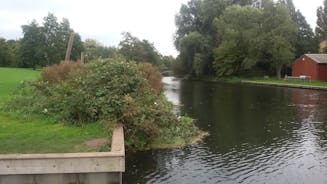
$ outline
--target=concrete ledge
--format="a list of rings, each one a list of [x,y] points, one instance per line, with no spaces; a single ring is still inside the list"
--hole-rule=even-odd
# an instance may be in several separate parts
[[[327,90],[327,87],[316,86],[312,86],[296,84],[287,84],[277,83],[265,82],[249,81],[245,80],[240,82],[247,84],[261,85],[272,86],[282,87],[297,88],[304,89],[321,90]]]
[[[119,184],[120,182],[120,173],[91,173],[87,174],[55,174],[33,175],[16,175],[4,176],[0,176],[0,183],[3,184],[82,184],[80,183],[87,184]]]
[[[67,153],[59,154],[55,153],[47,154],[16,154],[0,155],[0,184],[5,183],[12,183],[3,181],[20,181],[24,183],[30,179],[44,181],[39,183],[48,183],[44,180],[47,178],[52,178],[51,181],[57,179],[68,182],[58,182],[60,183],[73,183],[68,181],[75,174],[85,174],[80,176],[86,180],[98,174],[99,177],[106,178],[109,180],[105,183],[112,182],[108,178],[113,178],[114,172],[117,178],[121,178],[121,173],[125,171],[125,158],[124,137],[123,126],[120,124],[115,127],[113,132],[112,143],[112,148],[110,152],[80,153]]]

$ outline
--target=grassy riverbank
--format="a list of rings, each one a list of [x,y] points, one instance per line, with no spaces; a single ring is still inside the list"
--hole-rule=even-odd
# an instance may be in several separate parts
[[[34,80],[38,77],[40,72],[38,71],[26,69],[14,68],[0,68],[0,106],[2,102],[10,97],[21,82],[25,81]]]
[[[38,153],[61,152],[85,152],[105,150],[109,150],[108,144],[111,140],[108,140],[109,135],[103,129],[100,124],[87,124],[79,127],[77,126],[68,126],[60,123],[56,123],[52,120],[46,118],[42,116],[37,116],[15,112],[0,112],[0,154],[13,153]],[[27,69],[5,68],[0,68],[0,106],[11,97],[14,92],[23,81],[35,80],[39,76],[40,72]]]
[[[125,61],[114,61],[110,62],[97,61],[89,65],[83,66],[76,63],[64,63],[45,70],[40,80],[31,84],[23,83],[23,81],[34,80],[40,76],[40,72],[24,69],[0,68],[0,87],[1,91],[0,102],[0,108],[6,106],[0,114],[0,128],[4,131],[0,131],[0,153],[38,153],[61,152],[83,152],[107,150],[112,127],[118,122],[123,123],[125,132],[125,143],[126,149],[136,150],[183,147],[187,145],[194,144],[206,136],[206,133],[198,129],[191,118],[182,116],[178,117],[172,110],[173,106],[167,100],[161,92],[156,92],[150,81],[144,77],[147,71],[154,77],[157,72],[147,65],[144,71],[140,70],[138,65],[130,63],[126,66]],[[60,70],[70,65],[83,68],[78,72],[72,72],[69,78],[61,78],[58,83],[44,78],[46,74],[51,79],[58,79],[55,70]],[[22,84],[26,86],[18,95],[13,95],[15,90]],[[5,100],[11,102],[5,104]],[[91,123],[87,122],[102,122],[100,123]],[[89,67],[86,72],[85,67]]]
[[[265,79],[263,78],[256,78],[252,79],[241,79],[241,81],[249,81],[265,83],[270,84],[268,83],[276,84],[280,84],[297,85],[309,86],[316,87],[327,87],[327,82],[315,81],[296,80],[288,80],[272,78]]]

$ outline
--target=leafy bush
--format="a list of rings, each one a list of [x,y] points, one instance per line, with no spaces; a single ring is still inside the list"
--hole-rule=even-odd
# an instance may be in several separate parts
[[[62,61],[58,64],[56,64],[51,66],[45,67],[42,71],[41,76],[43,81],[47,81],[51,83],[57,83],[68,78],[68,74],[72,71],[81,70],[85,69],[85,68],[84,64],[80,61],[75,62],[71,61]]]
[[[150,86],[157,94],[160,94],[163,90],[163,83],[161,82],[162,78],[162,76],[160,72],[158,67],[153,66],[152,64],[143,62],[138,64],[138,69],[142,72],[143,76],[147,79]]]
[[[164,96],[159,93],[160,88],[155,84],[149,85],[154,81],[159,83],[158,70],[148,65],[138,65],[133,62],[128,62],[116,59],[114,60],[109,59],[92,62],[84,66],[86,69],[66,73],[61,81],[50,80],[55,83],[48,82],[51,78],[43,78],[40,80],[32,83],[21,92],[24,94],[16,98],[9,104],[8,109],[21,110],[31,113],[42,113],[49,117],[71,124],[81,124],[91,122],[100,122],[106,127],[110,127],[114,124],[118,123],[123,123],[126,137],[126,143],[128,147],[142,148],[146,146],[156,137],[161,136],[174,136],[178,135],[186,138],[198,133],[197,129],[194,124],[177,117],[172,111],[172,104],[168,102]],[[56,74],[56,69],[61,70],[61,65],[46,69]],[[143,75],[148,74],[149,82]],[[142,68],[143,73],[138,68]]]

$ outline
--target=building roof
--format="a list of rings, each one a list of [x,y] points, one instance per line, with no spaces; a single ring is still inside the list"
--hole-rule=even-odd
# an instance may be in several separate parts
[[[305,54],[305,55],[313,60],[318,63],[325,64],[327,64],[327,54]]]

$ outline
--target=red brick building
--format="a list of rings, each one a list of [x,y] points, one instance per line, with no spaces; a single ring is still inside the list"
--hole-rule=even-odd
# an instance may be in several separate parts
[[[295,61],[292,66],[292,76],[294,77],[305,76],[309,76],[312,80],[327,81],[327,54],[305,54]]]

